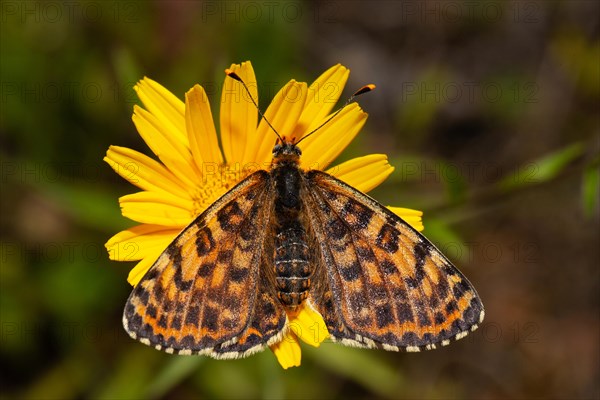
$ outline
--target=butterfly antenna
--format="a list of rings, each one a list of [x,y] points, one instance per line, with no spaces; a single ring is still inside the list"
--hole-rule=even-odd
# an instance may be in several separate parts
[[[281,142],[283,142],[283,139],[277,131],[271,124],[261,111],[257,103],[253,97],[244,81],[234,71],[230,69],[225,69],[225,73],[230,77],[237,81],[238,81],[242,84],[261,117],[275,133]]]
[[[347,106],[353,101],[355,97],[371,91],[377,87],[373,84],[369,84],[362,87],[351,96],[348,99],[342,107],[337,110],[334,114],[319,126],[301,138],[296,144],[297,145],[302,141],[320,129],[332,120]]]

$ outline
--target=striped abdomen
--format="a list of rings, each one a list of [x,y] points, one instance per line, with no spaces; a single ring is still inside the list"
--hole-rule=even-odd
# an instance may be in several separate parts
[[[293,309],[301,303],[307,297],[310,284],[310,278],[311,270],[309,260],[308,247],[304,239],[305,232],[297,227],[283,227],[276,237],[275,244],[275,254],[274,261],[279,300],[286,306]]]
[[[292,165],[283,165],[273,171],[275,182],[276,194],[274,215],[276,223],[274,250],[273,258],[279,299],[283,305],[293,310],[307,298],[310,285],[310,277],[312,270],[305,229],[301,221],[302,203],[300,199],[301,181],[301,173],[297,167]]]

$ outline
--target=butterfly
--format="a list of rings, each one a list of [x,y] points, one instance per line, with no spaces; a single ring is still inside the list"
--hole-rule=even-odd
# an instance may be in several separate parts
[[[131,293],[124,310],[123,326],[131,337],[167,353],[208,355],[214,358],[238,358],[252,354],[280,341],[288,328],[286,311],[294,311],[304,302],[322,315],[331,340],[351,346],[409,352],[435,348],[461,338],[478,327],[484,316],[484,309],[477,292],[461,272],[427,239],[403,220],[372,198],[325,172],[300,169],[301,151],[298,144],[281,136],[273,129],[279,138],[274,148],[271,167],[251,174],[213,203],[181,232],[158,258]],[[233,72],[227,71],[229,76],[246,84]],[[354,95],[370,90],[371,86],[362,89]]]

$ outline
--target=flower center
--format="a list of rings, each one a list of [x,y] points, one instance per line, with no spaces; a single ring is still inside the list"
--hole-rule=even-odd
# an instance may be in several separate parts
[[[198,216],[208,208],[213,203],[230,189],[242,180],[249,174],[248,171],[242,171],[234,165],[224,164],[213,171],[205,171],[200,182],[194,189],[192,193],[192,197],[194,204],[193,212],[194,216]]]

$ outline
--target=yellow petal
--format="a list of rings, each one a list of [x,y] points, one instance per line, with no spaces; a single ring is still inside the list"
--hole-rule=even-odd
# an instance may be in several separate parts
[[[173,204],[168,197],[149,192],[140,192],[123,196],[119,200],[123,216],[141,223],[150,224],[161,225],[174,228],[178,227],[182,228],[190,223],[194,217],[192,209]]]
[[[127,280],[133,286],[137,285],[142,278],[162,253],[164,249],[151,252],[148,256],[144,258],[129,272]]]
[[[360,191],[366,193],[379,185],[393,172],[394,168],[388,163],[386,155],[380,154],[371,154],[371,155],[355,158],[347,161],[337,166],[327,170],[328,173],[345,182]]]
[[[424,231],[424,226],[422,222],[422,218],[423,212],[418,210],[397,207],[387,206],[388,210],[389,209],[418,231]]]
[[[174,139],[172,131],[167,131],[151,113],[135,105],[132,119],[140,135],[165,166],[171,171],[183,182],[188,186],[193,187],[200,177],[195,166],[190,149]]]
[[[145,76],[134,88],[148,111],[155,116],[165,131],[171,132],[174,138],[187,148],[189,146],[185,128],[184,112],[185,108],[183,102],[161,85]]]
[[[362,111],[355,102],[342,110],[338,116],[328,123],[316,133],[309,137],[300,144],[303,155],[301,159],[301,164],[304,169],[318,169],[323,170],[342,152],[358,133],[366,121],[368,115]]]
[[[290,139],[299,118],[303,110],[307,92],[307,85],[303,82],[298,82],[291,80],[275,96],[265,113],[266,118],[282,137],[286,137]],[[265,164],[268,165],[272,157],[272,150],[277,138],[276,135],[264,120],[262,119],[256,131],[255,140],[260,143],[256,153],[250,154],[248,159],[256,162],[264,168]]]
[[[217,135],[208,98],[204,89],[200,85],[196,85],[186,93],[186,104],[185,108],[186,128],[192,155],[200,173],[205,170],[203,163],[209,163],[219,165],[223,164],[223,158],[219,147]]]
[[[325,323],[320,313],[316,311],[314,307],[307,300],[302,303],[297,311],[293,313],[288,313],[288,317],[290,318],[289,325],[291,330],[299,339],[308,344],[315,347],[319,347],[322,342],[330,336]]]
[[[280,342],[270,346],[271,350],[272,350],[281,366],[285,369],[300,366],[301,362],[301,350],[299,342],[293,333],[289,332],[284,335],[284,336]]]
[[[171,229],[158,225],[142,224],[130,228],[120,232],[113,236],[106,242],[105,246],[109,254],[109,259],[120,261],[134,261],[142,259],[156,253],[156,251],[164,250],[177,235],[181,229]]]
[[[221,139],[226,162],[230,164],[243,163],[244,152],[247,151],[246,146],[257,146],[249,139],[256,130],[258,119],[258,114],[256,108],[243,87],[241,83],[227,76],[224,83],[222,94],[220,111]],[[258,103],[258,96],[257,83],[252,66],[250,62],[244,62],[240,65],[236,64],[232,64],[230,68],[233,71],[243,80],[248,87],[253,98]]]
[[[128,148],[117,146],[110,146],[104,159],[118,174],[131,183],[142,189],[152,191],[160,191],[173,194],[183,198],[191,198],[183,183],[161,164],[147,156],[139,152]]]
[[[350,73],[348,69],[340,64],[337,64],[326,71],[312,83],[308,89],[307,96],[304,109],[293,133],[294,137],[299,138],[316,128],[321,121],[328,115],[339,99],[342,93]]]
[[[179,208],[188,212],[193,217],[194,203],[192,200],[181,198],[168,193],[155,192],[149,191],[143,191],[123,196],[120,199],[121,202],[129,202],[142,203],[146,202],[154,204],[159,203]]]

